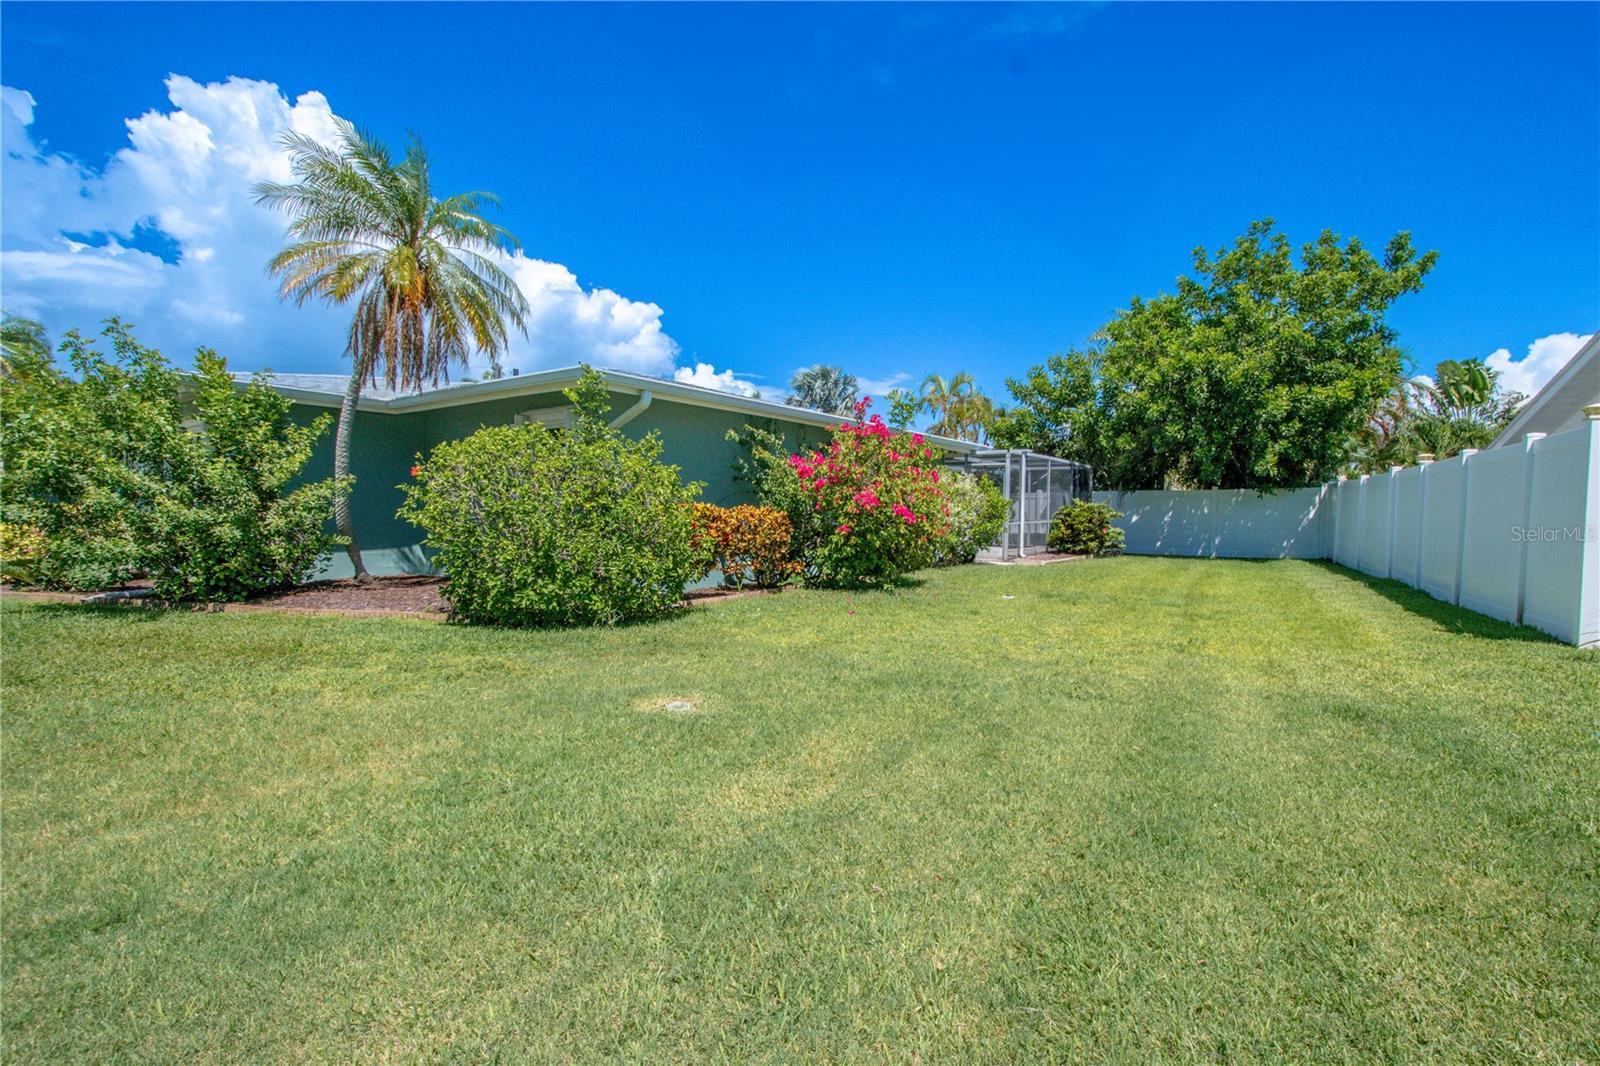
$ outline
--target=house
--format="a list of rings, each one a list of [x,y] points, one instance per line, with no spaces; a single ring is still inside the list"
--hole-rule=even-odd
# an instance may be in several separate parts
[[[357,479],[351,502],[354,527],[368,569],[375,574],[420,573],[430,571],[418,528],[396,517],[411,464],[442,441],[462,438],[482,427],[536,421],[553,428],[568,424],[573,412],[562,391],[576,384],[582,368],[570,367],[414,392],[399,393],[380,387],[366,389],[359,400],[351,446],[351,470]],[[744,450],[726,439],[728,432],[751,424],[783,435],[790,450],[822,444],[840,416],[632,373],[601,370],[611,392],[611,423],[635,439],[658,430],[663,446],[662,461],[679,467],[684,480],[706,483],[701,499],[721,505],[754,502],[749,486],[735,479],[735,463]],[[343,375],[274,374],[270,386],[293,402],[292,417],[301,422],[339,410],[348,378]],[[307,470],[314,477],[324,476],[332,470],[333,433],[322,438]],[[966,455],[980,449],[973,443],[930,435],[929,442],[953,454]],[[338,551],[322,576],[350,576],[349,558]]]
[[[1514,418],[1491,444],[1492,449],[1520,443],[1529,432],[1552,435],[1576,428],[1585,421],[1584,408],[1600,402],[1600,331],[1597,331],[1537,394],[1527,401]]]

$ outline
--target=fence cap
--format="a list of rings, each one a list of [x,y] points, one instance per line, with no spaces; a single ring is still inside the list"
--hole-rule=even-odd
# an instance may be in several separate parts
[[[1586,405],[1581,409],[1586,419],[1591,420],[1600,420],[1600,403]]]
[[[1435,459],[1435,453],[1419,453],[1417,458],[1419,463],[1433,462]]]

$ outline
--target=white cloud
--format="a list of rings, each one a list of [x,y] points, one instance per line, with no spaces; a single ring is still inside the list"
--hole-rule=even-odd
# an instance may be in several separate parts
[[[273,83],[237,78],[205,84],[174,74],[165,82],[171,106],[127,120],[128,143],[98,172],[36,141],[31,128],[38,104],[29,92],[0,88],[0,182],[0,278],[8,311],[42,319],[56,334],[71,326],[92,331],[103,317],[117,313],[138,326],[141,338],[183,361],[196,345],[215,346],[241,368],[269,366],[282,371],[335,371],[341,368],[347,311],[311,305],[301,308],[281,304],[264,264],[282,245],[286,218],[255,204],[251,189],[257,181],[292,178],[278,140],[286,129],[328,140],[335,130],[335,115],[325,95],[308,91],[290,102]],[[508,367],[535,369],[584,362],[648,373],[669,373],[679,346],[661,329],[662,308],[603,288],[585,289],[568,268],[517,253],[503,257],[503,265],[520,283],[531,306],[527,340],[517,336],[505,361]],[[159,230],[154,246],[141,238]]]
[[[1489,367],[1499,372],[1499,384],[1504,389],[1532,397],[1553,377],[1592,336],[1563,332],[1539,338],[1530,344],[1524,357],[1514,361],[1509,349],[1500,348],[1484,360]]]
[[[877,399],[884,397],[892,390],[905,387],[911,380],[911,374],[904,372],[895,372],[884,378],[875,378],[857,377],[859,394]]]
[[[674,372],[673,377],[675,381],[749,397],[759,397],[759,389],[751,382],[737,378],[733,370],[717,372],[712,364],[697,361],[693,368],[679,367]]]
[[[654,303],[631,300],[605,287],[585,291],[568,267],[525,256],[521,251],[501,257],[503,267],[517,282],[531,306],[526,321],[528,337],[515,336],[503,362],[507,368],[536,369],[585,362],[616,369],[659,375],[671,371],[679,345],[661,329],[662,308]]]

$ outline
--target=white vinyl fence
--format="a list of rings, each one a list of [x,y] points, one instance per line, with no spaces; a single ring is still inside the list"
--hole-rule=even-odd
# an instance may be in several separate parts
[[[1117,523],[1124,531],[1128,554],[1207,557],[1321,559],[1330,555],[1331,536],[1327,522],[1329,487],[1281,491],[1266,495],[1247,490],[1094,492],[1093,499],[1125,514]]]
[[[1093,497],[1125,513],[1120,521],[1130,554],[1249,558],[1326,558],[1371,575],[1398,580],[1446,601],[1492,617],[1532,626],[1578,646],[1600,646],[1600,419],[1591,418],[1577,428],[1554,436],[1531,434],[1517,446],[1466,452],[1453,458],[1306,489],[1262,495],[1246,491],[1096,492]]]

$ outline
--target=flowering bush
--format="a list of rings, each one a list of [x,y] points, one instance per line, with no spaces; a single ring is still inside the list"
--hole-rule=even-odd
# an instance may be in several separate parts
[[[800,564],[791,557],[792,524],[786,512],[770,507],[741,505],[729,508],[698,502],[693,505],[693,526],[695,542],[704,555],[706,572],[714,567],[720,570],[726,584],[739,588],[748,583],[761,588],[777,587],[800,571]]]
[[[660,615],[681,601],[684,586],[704,572],[691,533],[691,504],[701,486],[681,483],[677,468],[658,462],[662,444],[654,433],[634,442],[605,422],[609,403],[603,378],[588,369],[578,385],[567,392],[579,419],[569,430],[555,432],[537,423],[484,428],[463,440],[441,443],[414,471],[400,515],[425,529],[438,565],[450,576],[443,592],[459,620],[499,625],[565,625],[614,624]]]
[[[856,421],[836,426],[826,447],[778,458],[770,437],[753,445],[756,469],[753,476],[765,504],[785,511],[793,525],[792,547],[807,584],[831,587],[859,587],[885,584],[903,574],[930,565],[950,531],[949,510],[935,462],[938,453],[919,434],[894,431],[878,416],[863,418],[870,400],[856,404]]]
[[[950,506],[950,533],[944,545],[940,547],[936,561],[939,565],[953,565],[972,562],[978,552],[994,542],[1004,527],[1010,512],[1010,504],[999,487],[990,479],[959,471],[948,471],[941,482]]]
[[[1105,504],[1093,503],[1084,499],[1077,499],[1055,512],[1048,534],[1047,545],[1051,550],[1086,555],[1104,555],[1120,553],[1124,545],[1124,532],[1112,523],[1124,515]]]

